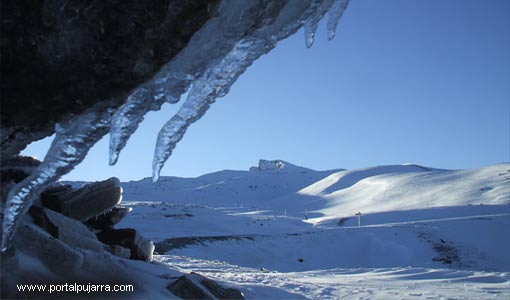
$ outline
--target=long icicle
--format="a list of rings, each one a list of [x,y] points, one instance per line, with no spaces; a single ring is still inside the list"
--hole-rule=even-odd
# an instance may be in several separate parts
[[[47,186],[57,180],[63,175],[69,172],[79,163],[83,160],[91,147],[105,135],[108,131],[113,110],[107,108],[107,101],[93,107],[77,117],[64,124],[56,126],[56,135],[50,147],[42,164],[29,176],[12,188],[8,196],[6,206],[4,213],[2,243],[2,252],[7,251],[11,241],[22,218],[34,201]]]
[[[204,115],[216,98],[224,96],[228,91],[230,87],[254,60],[265,52],[259,53],[260,49],[264,49],[264,45],[256,45],[264,42],[263,40],[245,39],[238,43],[230,53],[214,67],[210,69],[199,79],[194,84],[185,102],[178,112],[165,124],[158,134],[153,163],[153,182],[157,182],[161,170],[164,164],[171,154],[177,143],[181,140],[189,126]]]
[[[315,40],[315,37],[318,26],[318,24],[326,12],[333,3],[330,1],[325,1],[315,0],[311,2],[311,13],[305,22],[304,25],[305,43],[307,48],[311,48]]]
[[[210,66],[210,62],[226,55],[246,31],[253,26],[259,2],[255,0],[223,0],[219,8],[219,14],[207,22],[192,38],[185,48],[156,74],[153,79],[145,84],[142,91],[136,90],[129,96],[125,104],[121,106],[113,116],[110,132],[109,164],[113,165],[117,162],[119,154],[126,144],[131,135],[135,132],[147,112],[159,110],[164,102],[176,103],[182,94],[188,89],[195,78],[202,75]]]
[[[304,26],[305,42],[307,48],[311,48],[313,45],[315,38],[316,31],[318,27],[318,19],[314,17],[307,20]]]
[[[341,18],[349,3],[349,0],[336,0],[334,4],[331,7],[328,13],[327,30],[328,40],[332,40],[335,37],[336,33],[336,29],[340,19]]]
[[[125,146],[128,139],[123,137],[129,137],[143,120],[145,113],[149,111],[151,105],[161,106],[162,101],[151,103],[150,95],[147,88],[144,87],[137,89],[127,98],[126,103],[119,108],[113,115],[110,130],[109,164],[113,165],[117,162],[119,153]]]
[[[186,101],[178,112],[163,126],[158,135],[153,162],[153,182],[157,182],[163,165],[171,155],[176,145],[183,137],[188,127],[203,116],[210,106],[217,98],[225,95],[236,80],[255,60],[275,47],[277,42],[296,32],[307,19],[313,14],[313,18],[320,19],[331,5],[333,1],[313,1],[312,3],[304,1],[295,1],[287,4],[278,15],[273,14],[266,16],[265,25],[239,41],[231,52],[210,69],[201,77],[195,81]],[[294,21],[290,24],[286,22],[290,19]]]

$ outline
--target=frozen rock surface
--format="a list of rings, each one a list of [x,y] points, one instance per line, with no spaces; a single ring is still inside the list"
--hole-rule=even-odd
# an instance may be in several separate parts
[[[243,294],[239,290],[232,288],[226,288],[214,281],[191,271],[191,274],[182,276],[167,286],[167,289],[177,296],[183,299],[220,299],[241,300],[245,299]]]
[[[132,259],[148,261],[152,261],[153,257],[154,248],[154,244],[141,236],[136,230],[132,229],[110,229],[100,232],[98,235],[99,240],[106,244],[111,245],[119,245],[123,247],[127,248],[131,250],[130,258]]]
[[[102,252],[103,246],[98,240],[94,233],[82,223],[74,219],[69,218],[61,214],[48,209],[44,209],[45,214],[53,225],[58,228],[58,239],[67,244],[74,247],[90,250],[96,252]]]
[[[112,227],[119,222],[131,212],[132,208],[127,207],[115,206],[109,211],[105,213],[92,218],[86,221],[86,225],[95,229],[106,229]]]
[[[279,160],[266,160],[262,159],[259,161],[258,168],[260,170],[280,170],[285,168],[285,164],[283,161]]]
[[[14,246],[2,254],[2,288],[2,298],[45,298],[45,295],[18,293],[16,285],[32,279],[40,281],[60,283],[61,280],[92,280],[102,282],[131,282],[135,276],[126,271],[126,259],[133,259],[151,261],[154,248],[152,242],[145,239],[134,229],[114,230],[113,226],[129,213],[131,208],[116,206],[121,200],[118,192],[120,189],[118,179],[111,179],[85,185],[75,190],[69,185],[62,184],[54,186],[43,193],[44,201],[37,201],[38,205],[32,205],[29,210],[30,218],[23,218],[18,232],[13,241]],[[69,213],[80,207],[85,211],[80,215],[89,215],[100,213],[97,219],[93,217],[87,221],[97,221],[90,224],[80,219],[72,218],[54,210],[59,209]],[[84,203],[97,200],[101,201],[109,211],[103,214],[103,208],[93,211]],[[99,237],[103,238],[106,232],[110,234],[114,232],[114,243],[104,244],[105,240],[100,241],[97,233],[100,229]],[[82,204],[68,204],[77,195]],[[51,210],[45,205],[52,204]],[[107,191],[118,191],[112,194]],[[5,204],[0,202],[1,209]]]
[[[115,205],[119,204],[122,198],[122,190],[118,178],[113,177],[104,181],[96,182],[87,184],[75,190],[64,187],[60,188],[63,190],[56,189],[47,193],[43,198],[43,203],[49,207],[67,216],[81,221],[85,221],[100,215],[114,209]],[[120,211],[117,209],[117,213]]]
[[[15,240],[14,241],[17,248],[22,249],[24,253],[28,254],[38,259],[43,265],[56,274],[71,274],[78,271],[83,262],[83,256],[81,252],[76,250],[62,241],[50,235],[35,225],[25,223],[20,226],[20,231]]]
[[[173,282],[168,285],[167,289],[177,296],[183,299],[214,299],[210,295],[186,276],[183,275]]]

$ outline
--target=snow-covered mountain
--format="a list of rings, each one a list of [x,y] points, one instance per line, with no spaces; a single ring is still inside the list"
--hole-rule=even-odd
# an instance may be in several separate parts
[[[243,205],[247,207],[265,207],[264,203],[276,198],[296,193],[300,190],[340,170],[324,171],[316,171],[302,167],[280,160],[269,161],[261,159],[258,167],[253,167],[248,171],[238,171],[226,170],[208,174],[195,178],[163,177],[154,185],[149,177],[139,181],[133,181],[122,184],[124,192],[124,200],[131,201],[166,201],[207,205],[215,207],[220,206],[228,206]],[[278,203],[271,203],[268,207],[273,207]]]
[[[510,204],[510,182],[508,172],[510,164],[502,164],[471,170],[448,170],[436,169],[410,164],[382,166],[351,170],[342,170],[316,171],[279,160],[260,160],[258,167],[253,167],[248,171],[221,171],[194,178],[162,177],[154,186],[149,178],[123,183],[125,201],[165,201],[206,205],[211,207],[243,205],[248,208],[285,210],[289,213],[300,213],[306,210],[323,216],[319,221],[329,218],[349,216],[359,211],[366,213],[448,206],[488,204]]]
[[[505,299],[510,295],[510,164],[506,163],[470,170],[441,170],[411,164],[382,166],[352,170],[315,171],[280,160],[263,161],[248,171],[222,171],[193,178],[163,177],[154,185],[147,179],[123,183],[124,204],[132,207],[134,211],[117,226],[134,228],[156,243],[156,260],[172,269],[197,272],[239,288],[247,298],[296,299],[306,298],[321,299],[389,299],[400,298]]]

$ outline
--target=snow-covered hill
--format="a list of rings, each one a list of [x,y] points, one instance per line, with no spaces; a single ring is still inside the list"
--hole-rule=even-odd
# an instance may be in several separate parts
[[[393,299],[449,298],[456,299],[504,299],[510,297],[510,164],[506,163],[472,170],[442,170],[409,164],[384,166],[352,170],[315,171],[279,161],[264,161],[247,171],[222,171],[194,178],[162,177],[155,186],[147,179],[123,184],[125,205],[133,207],[133,211],[119,226],[134,227],[156,243],[157,259],[169,268],[181,271],[194,271],[239,287],[248,298]]]
[[[206,205],[213,207],[243,205],[249,208],[286,210],[290,214],[300,214],[307,209],[314,216],[323,216],[313,220],[317,222],[330,218],[349,216],[359,211],[365,213],[428,208],[432,207],[487,204],[510,204],[510,183],[509,174],[510,164],[502,164],[471,170],[446,170],[434,169],[411,164],[382,166],[353,170],[342,170],[318,171],[296,166],[280,160],[272,161],[273,165],[282,164],[282,168],[270,168],[267,160],[261,160],[258,167],[254,167],[249,171],[222,171],[193,178],[161,177],[160,182],[153,185],[149,178],[139,181],[123,183],[125,201],[165,201]]]
[[[134,211],[118,225],[136,229],[156,243],[157,259],[170,270],[198,272],[241,289],[248,298],[303,298],[392,299],[396,298],[509,299],[510,292],[510,164],[506,163],[470,170],[443,170],[410,164],[383,166],[352,170],[315,171],[280,160],[261,160],[258,166],[246,171],[222,171],[193,178],[163,177],[154,186],[150,179],[122,183],[124,204],[132,207]]]
[[[248,171],[238,171],[226,170],[204,175],[196,178],[160,177],[159,181],[153,185],[150,178],[146,178],[140,181],[133,181],[122,184],[124,192],[124,200],[131,201],[166,201],[206,205],[215,207],[226,206],[265,207],[264,203],[279,197],[295,194],[300,190],[314,183],[339,170],[327,171],[317,171],[297,166],[281,160],[270,161],[261,160],[258,167],[253,167]],[[273,208],[276,203],[268,203],[268,207]],[[274,168],[269,167],[269,162],[273,162]],[[275,166],[280,164],[280,168]]]

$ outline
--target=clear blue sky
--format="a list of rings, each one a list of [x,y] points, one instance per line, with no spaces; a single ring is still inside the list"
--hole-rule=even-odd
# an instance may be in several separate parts
[[[261,158],[273,159],[280,158],[296,164],[316,169],[353,168],[410,162],[429,166],[454,169],[476,167],[510,161],[510,81],[509,38],[510,0],[384,0],[352,0],[339,26],[335,40],[327,42],[324,23],[320,25],[315,45],[306,50],[302,31],[280,43],[277,48],[257,61],[235,84],[227,96],[218,100],[204,117],[192,126],[162,171],[162,175],[193,176],[224,169],[247,169]],[[114,175],[124,181],[149,177],[157,132],[178,107],[169,105],[160,111],[146,116],[146,120],[127,144],[116,166],[108,167],[108,135],[93,148],[84,162],[63,179],[72,180],[100,180]],[[42,158],[50,143],[48,139],[31,145],[24,153]]]

